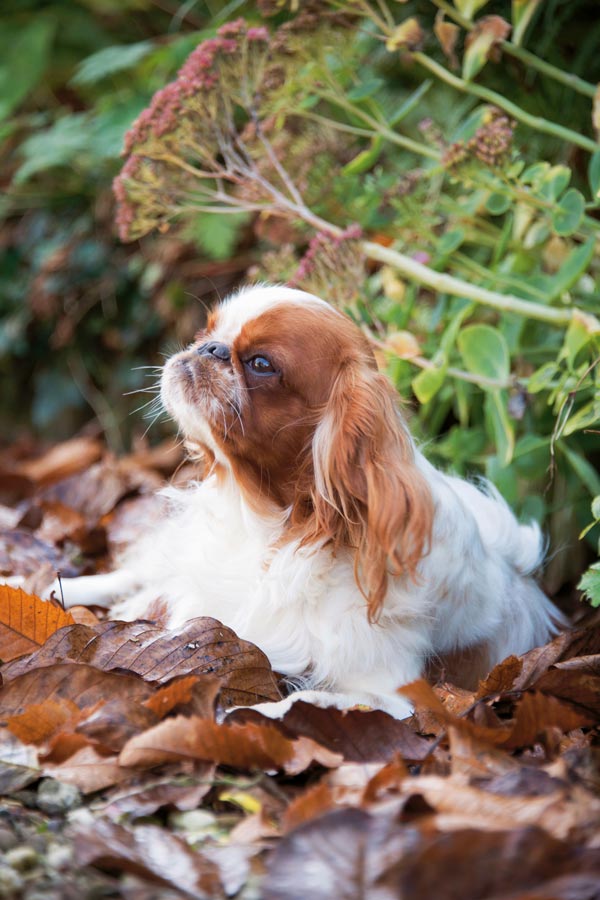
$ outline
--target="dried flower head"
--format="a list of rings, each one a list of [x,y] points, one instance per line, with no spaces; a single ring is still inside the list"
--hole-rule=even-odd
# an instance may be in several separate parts
[[[342,307],[352,306],[360,297],[365,277],[365,259],[361,247],[362,229],[357,225],[351,225],[338,235],[334,236],[323,232],[317,233],[311,240],[307,250],[301,260],[290,284],[321,296],[325,296],[335,305]]]
[[[500,109],[493,107],[487,110],[485,122],[468,141],[458,141],[446,147],[442,155],[442,163],[446,169],[454,169],[470,159],[476,159],[492,168],[499,168],[510,160],[512,150],[515,122],[510,120]]]

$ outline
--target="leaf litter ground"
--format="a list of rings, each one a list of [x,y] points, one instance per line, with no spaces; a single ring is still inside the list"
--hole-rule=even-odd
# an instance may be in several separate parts
[[[0,587],[0,897],[53,898],[89,897],[170,898],[428,898],[439,900],[589,900],[600,897],[600,617],[589,616],[545,646],[503,662],[472,692],[441,679],[433,686],[422,680],[404,689],[416,707],[413,718],[400,722],[381,712],[357,709],[344,712],[298,703],[277,723],[264,717],[251,705],[279,697],[280,685],[263,653],[214,619],[199,618],[172,632],[157,622],[112,623],[103,610],[64,610],[35,596],[60,570],[65,576],[100,571],[162,511],[154,492],[168,475],[183,483],[195,473],[171,444],[116,459],[93,437],[80,437],[42,453],[22,443],[0,455],[0,575],[25,575],[24,589]]]

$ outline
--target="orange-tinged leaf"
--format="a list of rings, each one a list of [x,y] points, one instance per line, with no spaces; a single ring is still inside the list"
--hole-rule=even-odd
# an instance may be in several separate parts
[[[161,720],[176,707],[180,705],[189,703],[192,699],[194,686],[199,682],[199,676],[191,675],[180,678],[161,688],[144,702],[144,705],[157,715]],[[215,678],[215,697],[218,690],[219,681]]]
[[[320,782],[306,790],[298,796],[293,799],[286,809],[282,825],[284,833],[290,832],[301,824],[314,818],[336,807],[335,792],[333,788],[325,782]]]
[[[38,649],[50,636],[63,627],[74,623],[72,616],[54,604],[42,600],[34,595],[28,594],[19,588],[13,588],[7,585],[0,585],[0,659],[4,662],[17,658]]]
[[[42,744],[48,740],[68,723],[73,724],[81,718],[81,712],[74,702],[66,698],[50,699],[42,703],[29,705],[23,713],[6,717],[7,726],[12,733],[24,743]]]
[[[103,450],[102,445],[97,439],[86,437],[78,437],[56,445],[42,456],[35,459],[22,462],[18,465],[19,473],[40,484],[48,484],[68,477],[87,468],[101,457]]]
[[[256,725],[252,723],[241,725],[219,724],[210,720],[197,717],[187,718],[179,716],[167,720],[128,741],[119,757],[120,764],[127,766],[153,766],[182,759],[199,759],[243,769],[284,769],[287,773],[295,774],[306,769],[313,760],[331,768],[341,764],[342,757],[307,738],[290,739],[286,737],[273,725]]]

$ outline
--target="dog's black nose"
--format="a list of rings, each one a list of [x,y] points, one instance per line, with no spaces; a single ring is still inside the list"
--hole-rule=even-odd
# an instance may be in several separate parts
[[[231,353],[229,348],[225,344],[213,341],[205,344],[199,347],[197,352],[201,355],[208,355],[213,356],[220,360],[227,362],[231,360]]]

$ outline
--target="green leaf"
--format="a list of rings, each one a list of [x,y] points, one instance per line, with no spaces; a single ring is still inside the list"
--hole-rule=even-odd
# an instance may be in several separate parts
[[[552,219],[552,226],[555,233],[561,236],[568,236],[574,233],[580,225],[585,212],[585,198],[578,190],[571,188],[566,192],[553,212]]]
[[[388,120],[388,126],[392,127],[396,125],[410,113],[420,102],[423,97],[429,90],[432,86],[433,80],[427,79],[420,84],[416,89],[400,107],[397,111],[390,116]]]
[[[345,176],[361,174],[369,170],[377,161],[381,153],[383,146],[383,139],[378,134],[371,142],[371,146],[358,154],[348,163],[342,168],[341,173]]]
[[[600,563],[593,563],[582,577],[577,587],[583,592],[586,599],[595,607],[600,606]]]
[[[50,20],[40,16],[27,25],[20,27],[18,31],[6,29],[0,39],[0,120],[10,115],[38,84],[47,68],[55,26]]]
[[[562,165],[554,165],[545,171],[537,182],[536,187],[541,197],[550,201],[556,201],[561,194],[565,191],[571,179],[572,173],[569,167]]]
[[[530,376],[527,382],[527,391],[532,394],[538,393],[543,390],[549,390],[553,385],[554,379],[558,372],[558,365],[554,362],[548,362],[543,365]]]
[[[454,4],[458,11],[466,18],[470,20],[478,10],[487,4],[488,0],[454,0]]]
[[[440,255],[445,256],[452,253],[461,246],[465,238],[465,233],[463,228],[456,228],[444,233],[437,244],[437,249]]]
[[[486,203],[486,208],[489,213],[493,215],[500,215],[506,212],[511,207],[512,201],[509,195],[497,193],[492,193],[489,197]]]
[[[565,457],[573,470],[592,496],[600,495],[600,477],[595,468],[580,454],[570,448],[562,440],[556,445]]]
[[[488,325],[477,324],[466,327],[459,335],[457,343],[466,368],[473,374],[500,381],[505,381],[510,375],[510,358],[507,342],[503,335],[496,329]]]
[[[374,94],[384,85],[384,81],[380,78],[375,77],[355,86],[347,94],[347,98],[352,101],[359,101],[370,97]]]
[[[548,277],[546,282],[549,295],[549,299],[559,296],[572,287],[588,267],[594,255],[595,243],[595,237],[590,237],[588,241],[574,248],[560,268],[552,277]]]
[[[197,214],[185,230],[185,236],[195,241],[210,258],[218,260],[229,258],[232,254],[239,238],[241,228],[245,225],[249,217],[247,213],[241,212],[237,213],[205,213]]]
[[[22,143],[20,150],[26,160],[17,171],[14,177],[15,184],[22,184],[33,175],[53,167],[76,163],[79,156],[87,150],[89,138],[89,116],[82,113],[74,115],[65,116],[54,123],[50,128],[32,135]]]
[[[520,45],[526,30],[531,19],[541,0],[512,0],[512,19],[513,29],[512,40],[514,44]]]
[[[569,417],[562,430],[562,435],[567,436],[575,432],[594,427],[597,428],[600,424],[600,397],[592,400],[579,409],[576,413]]]
[[[582,313],[576,313],[571,320],[565,335],[563,346],[561,350],[560,359],[566,359],[570,369],[574,367],[575,359],[580,350],[590,342],[597,333],[595,330],[595,320],[594,320]]]
[[[509,35],[511,27],[504,19],[497,15],[491,15],[478,20],[468,37],[465,48],[462,72],[464,80],[468,81],[473,79],[484,66],[489,58],[491,49]]]
[[[600,200],[600,151],[598,151],[591,156],[588,168],[588,178],[593,199],[597,201]]]
[[[424,369],[414,378],[411,385],[414,393],[418,400],[422,404],[426,404],[435,396],[442,386],[444,382],[446,374],[446,366],[440,368]]]
[[[144,41],[132,44],[107,47],[93,54],[82,61],[70,82],[71,85],[78,86],[93,84],[108,76],[131,68],[156,47],[152,41]]]
[[[599,496],[594,497],[591,505],[592,515],[596,521],[600,521],[600,494]]]
[[[492,426],[497,455],[500,462],[503,466],[507,466],[511,461],[513,457],[515,442],[514,427],[508,413],[505,392],[497,389],[486,392],[485,404],[488,418]]]

